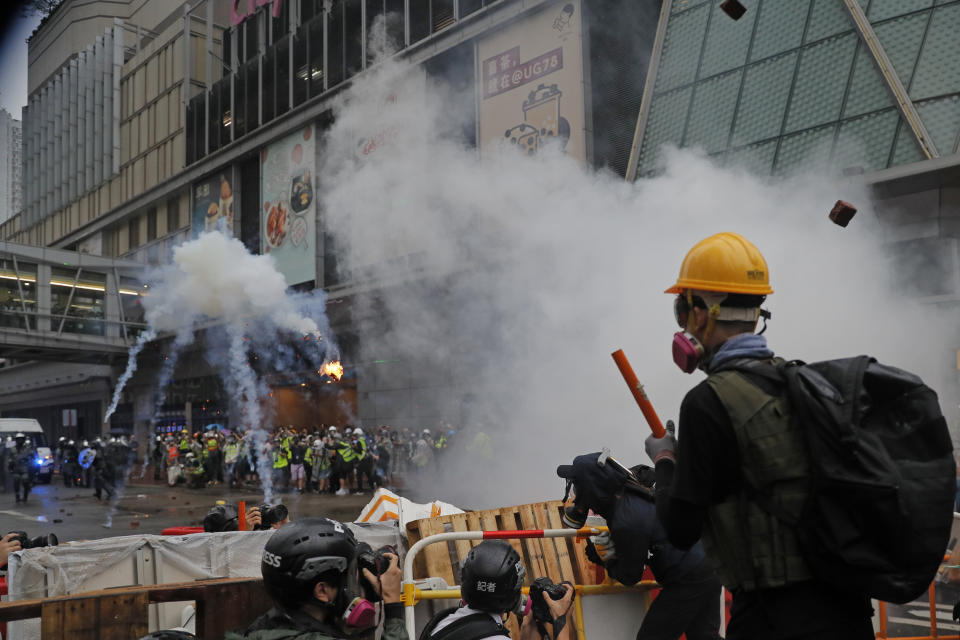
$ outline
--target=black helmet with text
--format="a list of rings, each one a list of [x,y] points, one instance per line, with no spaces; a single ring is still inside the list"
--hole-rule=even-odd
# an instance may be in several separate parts
[[[471,608],[492,613],[503,613],[516,610],[521,600],[525,571],[520,554],[508,543],[501,540],[487,540],[472,549],[464,560],[461,569],[461,598]]]

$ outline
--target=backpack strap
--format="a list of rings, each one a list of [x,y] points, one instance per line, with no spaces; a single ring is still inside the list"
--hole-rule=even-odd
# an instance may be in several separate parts
[[[457,610],[457,606],[443,610],[435,615],[428,623],[419,636],[419,640],[480,640],[494,636],[509,636],[509,631],[502,625],[493,620],[489,613],[483,612],[476,613],[466,616],[447,626],[440,631],[434,634],[434,630],[442,620]]]

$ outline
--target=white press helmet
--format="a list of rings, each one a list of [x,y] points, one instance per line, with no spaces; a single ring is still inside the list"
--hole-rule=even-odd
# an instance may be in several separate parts
[[[362,436],[363,432],[361,428],[358,427],[353,430],[353,435],[358,436]]]

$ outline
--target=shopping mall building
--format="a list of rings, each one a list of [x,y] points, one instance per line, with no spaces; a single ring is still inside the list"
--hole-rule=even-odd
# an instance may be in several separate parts
[[[138,285],[132,264],[163,264],[177,245],[220,223],[255,253],[271,251],[291,288],[327,290],[332,327],[340,339],[348,374],[335,393],[292,374],[270,380],[278,406],[278,422],[342,421],[344,405],[366,423],[418,426],[461,421],[470,398],[437,391],[450,383],[441,366],[413,376],[403,358],[365,358],[351,315],[362,297],[377,298],[377,283],[354,281],[338,272],[336,248],[314,196],[291,203],[301,229],[279,240],[268,232],[269,202],[288,197],[293,184],[312,188],[322,149],[317,140],[331,121],[331,100],[375,63],[374,52],[386,48],[428,79],[442,80],[470,98],[456,104],[476,126],[461,132],[465,144],[479,148],[507,134],[535,153],[543,137],[566,136],[568,152],[583,164],[636,180],[655,173],[662,145],[699,146],[725,164],[741,164],[760,174],[780,176],[818,165],[874,186],[894,255],[933,276],[900,283],[909,294],[938,305],[955,306],[960,297],[957,238],[960,233],[960,64],[960,0],[742,0],[748,11],[735,21],[713,0],[203,0],[190,2],[67,0],[41,24],[29,43],[29,105],[23,113],[23,211],[0,226],[2,240],[93,255],[103,262],[55,266],[55,260],[1,257],[0,297],[19,303],[0,316],[4,330],[79,335],[79,341],[131,339],[138,320]],[[0,370],[0,414],[41,417],[51,436],[97,434],[112,384],[125,362],[118,349],[65,364],[55,348],[1,352],[13,365]],[[160,428],[229,421],[230,406],[220,382],[196,351],[183,359],[161,410]],[[108,428],[145,434],[154,410],[149,381],[165,354],[162,339],[143,354],[141,370]],[[82,402],[84,419],[68,412]]]

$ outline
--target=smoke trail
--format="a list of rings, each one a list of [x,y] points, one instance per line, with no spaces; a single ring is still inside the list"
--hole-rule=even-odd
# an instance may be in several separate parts
[[[226,328],[230,343],[229,354],[233,384],[241,409],[240,423],[246,429],[252,445],[251,449],[257,453],[257,469],[265,499],[268,504],[273,504],[273,491],[272,464],[267,451],[269,433],[264,429],[260,398],[265,394],[250,364],[243,329],[235,324],[228,324]]]
[[[124,387],[137,370],[137,357],[147,343],[155,339],[157,335],[153,328],[148,328],[139,335],[137,341],[129,350],[127,366],[124,372],[118,381],[110,404],[104,418],[104,422],[108,421],[115,411],[121,397]]]

